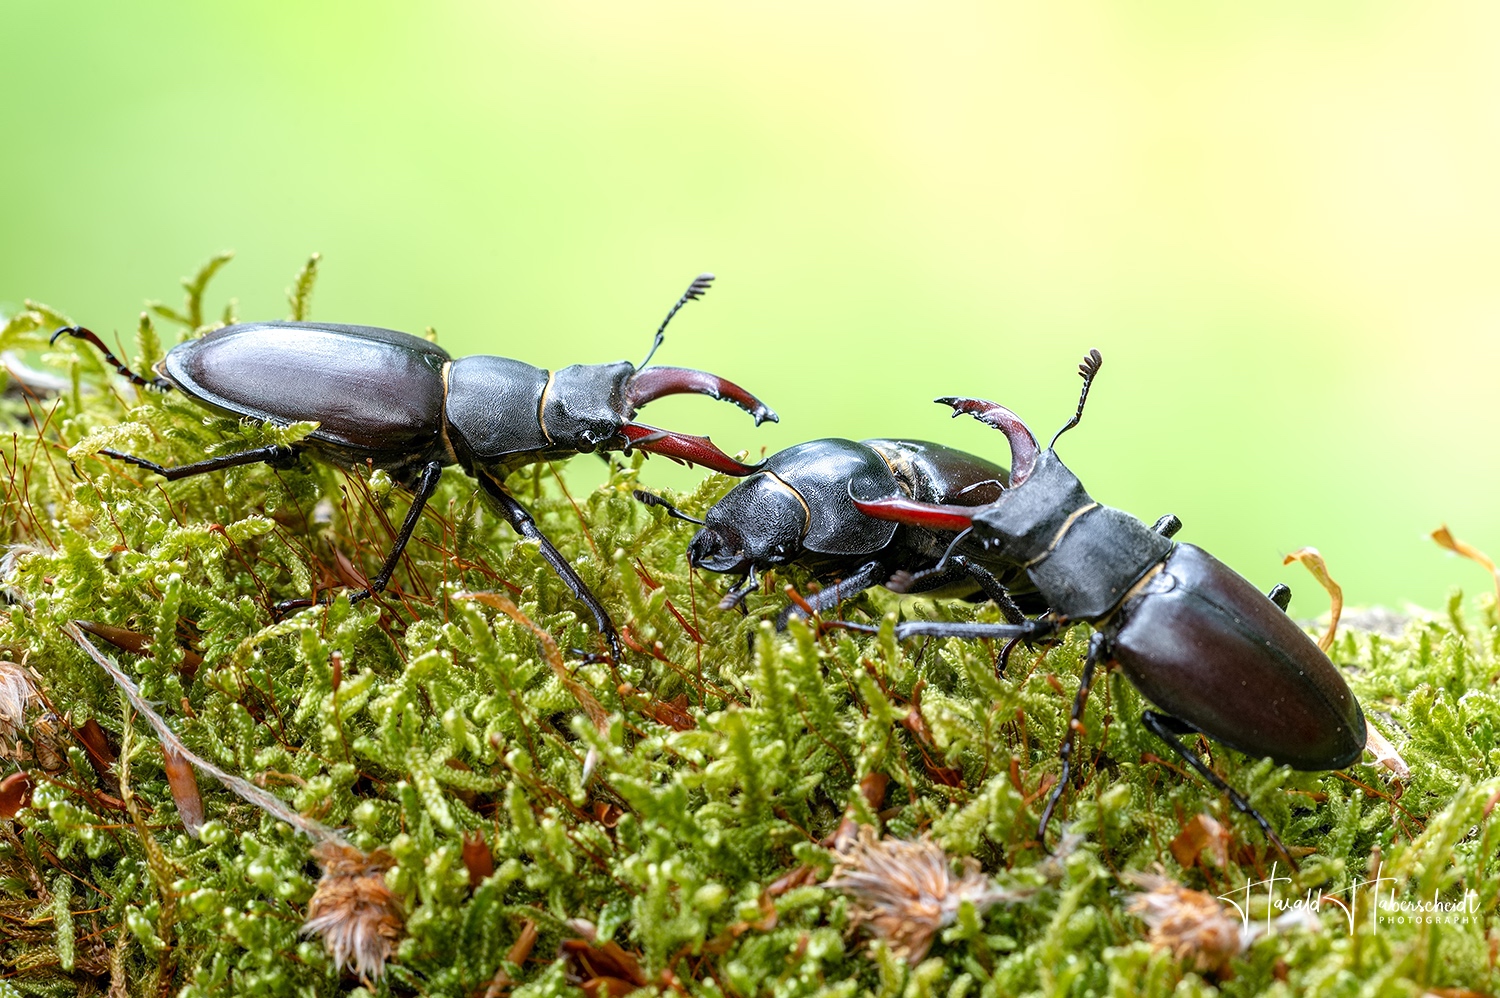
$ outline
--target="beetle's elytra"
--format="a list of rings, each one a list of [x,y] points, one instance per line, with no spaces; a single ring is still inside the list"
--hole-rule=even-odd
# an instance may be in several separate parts
[[[344,466],[366,465],[387,471],[415,496],[389,555],[366,589],[351,594],[351,601],[365,598],[385,588],[445,465],[456,464],[472,476],[520,535],[536,541],[544,557],[590,611],[617,659],[621,653],[618,635],[604,607],[503,485],[506,474],[529,463],[587,452],[637,449],[733,475],[751,474],[757,467],[740,464],[704,438],[665,431],[633,421],[637,409],[668,394],[697,393],[728,401],[750,413],[758,423],[777,420],[773,411],[736,384],[707,372],[677,368],[646,368],[675,312],[707,291],[712,274],[696,278],[659,326],[651,351],[639,368],[627,361],[549,370],[507,358],[481,355],[454,359],[439,346],[409,334],[373,327],[293,321],[255,322],[224,327],[173,347],[148,380],[127,369],[87,328],[71,327],[56,331],[91,342],[114,368],[139,386],[179,391],[198,404],[225,415],[284,424],[316,420],[320,427],[294,447],[264,447],[170,468],[109,449],[100,452],[174,480],[259,461],[285,465],[304,450]],[[281,611],[313,604],[310,599],[279,603]]]

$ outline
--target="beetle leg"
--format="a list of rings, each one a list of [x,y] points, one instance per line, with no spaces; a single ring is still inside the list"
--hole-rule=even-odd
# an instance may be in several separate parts
[[[937,562],[928,568],[914,573],[903,570],[894,573],[885,586],[896,593],[907,593],[911,591],[914,584],[934,576],[940,576],[939,586],[951,581],[954,573],[949,571],[948,566],[956,548],[973,531],[972,524],[960,531],[953,537]]]
[[[1208,783],[1228,796],[1231,803],[1237,810],[1253,819],[1259,826],[1270,844],[1289,864],[1294,871],[1299,870],[1298,865],[1265,818],[1243,797],[1214,772],[1194,753],[1185,746],[1175,737],[1176,733],[1197,732],[1193,728],[1170,716],[1147,710],[1142,714],[1142,723],[1186,762]]]
[[[608,643],[615,662],[624,661],[623,648],[618,633],[606,610],[581,577],[539,528],[528,510],[505,490],[499,481],[483,471],[476,478],[484,492],[493,500],[512,527],[522,537],[536,542],[543,557],[573,593],[591,612],[601,633]]]
[[[1082,727],[1082,716],[1098,662],[1106,655],[1107,642],[1103,634],[1096,632],[1091,638],[1083,669],[1080,685],[1074,701],[1067,730],[1060,748],[1061,772],[1057,782],[1049,798],[1039,825],[1038,839],[1044,850],[1050,851],[1046,843],[1046,831],[1057,804],[1066,788],[1071,770],[1071,758],[1077,733]]]
[[[424,467],[414,492],[414,496],[393,547],[376,576],[369,581],[367,588],[349,594],[349,602],[353,604],[384,591],[400,560],[427,503],[435,491],[441,476],[443,465],[438,461],[432,461]],[[278,602],[275,607],[276,616],[280,617],[290,612],[320,603],[324,604],[331,602],[332,594],[315,600],[306,598],[291,599]]]
[[[414,496],[394,545],[377,575],[371,582],[368,590],[350,596],[351,603],[383,591],[388,583],[412,535],[423,510],[435,491],[441,477],[443,465],[440,461],[432,461],[423,468]]]
[[[1173,514],[1166,514],[1156,521],[1151,530],[1156,533],[1168,538],[1173,537],[1182,527],[1182,521]]]
[[[880,583],[888,569],[880,561],[870,561],[854,572],[804,599],[814,613],[820,614],[836,607],[843,601],[851,598]],[[778,631],[784,630],[791,615],[806,616],[803,610],[794,604],[790,604],[777,616],[776,627]]]
[[[985,567],[962,555],[956,555],[952,560],[953,564],[963,570],[965,574],[979,585],[987,598],[995,603],[1009,624],[1020,624],[1025,620],[1025,616],[997,577]]]
[[[170,482],[202,474],[253,463],[265,463],[278,467],[287,467],[296,460],[297,450],[291,446],[270,445],[263,447],[172,467],[166,467],[144,459],[110,449],[101,449],[97,453],[117,459],[160,475]]]
[[[723,597],[717,607],[722,610],[729,610],[742,605],[744,598],[751,592],[760,585],[760,578],[753,564],[747,571],[745,576],[740,584],[731,588]]]
[[[1278,583],[1267,594],[1268,598],[1284,612],[1288,609],[1292,595],[1292,591],[1288,586]]]
[[[174,390],[175,386],[168,380],[159,376],[149,379],[143,377],[133,372],[110,351],[95,333],[86,328],[74,326],[61,328],[55,331],[48,343],[53,343],[64,334],[89,342],[101,352],[105,361],[119,373],[138,386],[155,388],[164,391]]]

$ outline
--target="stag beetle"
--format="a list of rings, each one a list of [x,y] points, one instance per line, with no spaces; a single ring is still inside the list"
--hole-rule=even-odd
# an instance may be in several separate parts
[[[725,595],[719,608],[731,609],[759,584],[759,573],[776,565],[798,564],[829,585],[806,599],[811,611],[821,613],[867,589],[898,576],[893,589],[961,596],[980,594],[995,601],[1014,624],[1025,618],[1007,590],[1019,580],[1023,590],[1032,590],[1022,571],[1006,562],[995,566],[979,552],[948,551],[951,542],[938,531],[869,518],[856,509],[850,493],[975,506],[994,502],[1009,481],[1006,469],[985,459],[931,442],[891,439],[851,440],[827,438],[802,443],[771,455],[757,472],[742,480],[699,519],[683,514],[663,499],[640,490],[635,493],[640,501],[665,508],[670,515],[702,526],[687,548],[690,565],[716,572],[743,574],[743,580]],[[1019,594],[1033,613],[1043,609],[1029,592]],[[778,629],[797,608],[789,606],[778,616]]]
[[[1284,612],[1291,592],[1280,586],[1269,597],[1202,549],[1170,540],[1181,522],[1166,516],[1153,529],[1125,512],[1097,504],[1055,453],[1056,440],[1079,423],[1090,387],[1103,359],[1093,350],[1079,367],[1084,383],[1076,412],[1043,451],[1021,419],[997,403],[968,398],[937,399],[960,413],[970,414],[1007,435],[1012,454],[1011,485],[991,504],[977,508],[888,497],[850,498],[865,515],[930,529],[960,531],[988,555],[1022,568],[1050,607],[1048,616],[1018,624],[911,622],[897,626],[898,638],[920,635],[1038,640],[1079,621],[1094,627],[1061,753],[1061,775],[1045,807],[1038,834],[1044,845],[1047,825],[1068,781],[1074,742],[1096,667],[1118,668],[1158,710],[1144,711],[1143,724],[1260,827],[1274,848],[1296,867],[1266,819],[1175,737],[1198,732],[1237,750],[1301,770],[1337,770],[1355,763],[1366,743],[1366,722],[1359,703],[1327,656]]]
[[[700,298],[714,277],[706,273],[695,279],[662,321],[646,359],[638,367],[626,361],[548,370],[503,357],[478,355],[452,359],[446,351],[424,339],[385,328],[279,320],[232,325],[175,346],[155,368],[157,377],[146,379],[131,371],[88,329],[70,326],[56,331],[91,342],[113,368],[140,387],[182,391],[189,399],[220,414],[284,424],[315,419],[320,427],[295,446],[267,446],[170,468],[110,449],[99,452],[174,480],[246,464],[291,465],[303,449],[344,466],[366,465],[389,472],[414,498],[392,548],[376,576],[350,599],[358,601],[384,590],[446,465],[455,463],[474,478],[520,536],[536,541],[544,558],[592,614],[618,660],[619,638],[603,605],[503,484],[506,474],[528,464],[590,452],[637,449],[733,475],[751,474],[758,467],[739,464],[705,438],[673,433],[633,421],[637,408],[669,394],[697,393],[728,401],[751,413],[757,424],[778,419],[774,412],[739,386],[707,372],[677,368],[645,369],[663,341],[667,324],[688,301]],[[278,603],[278,612],[314,605],[310,599]]]

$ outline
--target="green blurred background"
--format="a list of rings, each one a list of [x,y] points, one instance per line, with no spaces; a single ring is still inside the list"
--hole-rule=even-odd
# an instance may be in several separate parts
[[[310,250],[325,254],[314,317],[416,330],[432,325],[452,351],[510,354],[545,366],[641,357],[664,310],[698,270],[717,271],[720,283],[676,323],[658,360],[720,371],[763,395],[783,418],[757,431],[739,412],[698,398],[665,400],[646,412],[649,422],[712,435],[726,449],[781,447],[816,436],[912,435],[1002,455],[1000,436],[970,421],[948,422],[933,396],[970,393],[1002,400],[1048,436],[1075,405],[1078,357],[1097,346],[1107,361],[1085,421],[1061,450],[1097,497],[1147,519],[1175,511],[1197,541],[1263,586],[1285,578],[1300,616],[1321,613],[1327,601],[1300,567],[1281,568],[1283,553],[1316,544],[1354,603],[1439,605],[1452,585],[1486,591],[1485,572],[1440,552],[1426,534],[1445,520],[1460,537],[1500,555],[1495,377],[1500,319],[1500,6],[1448,2],[826,3],[6,3],[1,6],[0,304],[38,297],[99,330],[131,331],[144,296],[177,302],[176,278],[225,247],[238,256],[216,282],[212,305],[237,295],[241,318],[284,316],[283,289]],[[657,460],[647,477],[679,488],[696,478]],[[575,476],[588,481],[599,462],[574,461]]]

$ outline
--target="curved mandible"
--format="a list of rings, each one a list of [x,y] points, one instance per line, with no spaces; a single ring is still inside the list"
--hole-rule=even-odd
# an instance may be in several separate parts
[[[972,526],[974,513],[981,507],[969,507],[957,505],[928,503],[901,497],[886,497],[869,500],[862,500],[854,496],[851,482],[848,488],[849,497],[859,512],[874,519],[885,520],[911,525],[951,531],[967,530]]]
[[[779,422],[779,417],[771,408],[747,391],[729,380],[708,372],[676,367],[660,367],[639,371],[631,377],[626,390],[626,402],[632,415],[638,409],[655,400],[668,395],[694,393],[729,402],[751,414],[757,426],[764,422]]]
[[[934,401],[953,407],[955,417],[961,413],[968,414],[1004,433],[1010,445],[1012,456],[1010,483],[1012,488],[1020,485],[1028,478],[1035,466],[1040,450],[1037,440],[1023,421],[1006,407],[987,400],[963,397],[942,397]]]
[[[719,449],[709,438],[673,432],[631,421],[620,428],[624,443],[622,449],[628,452],[633,449],[652,454],[660,454],[680,463],[704,467],[730,476],[741,477],[751,475],[762,469],[764,461],[751,465],[742,464]]]

